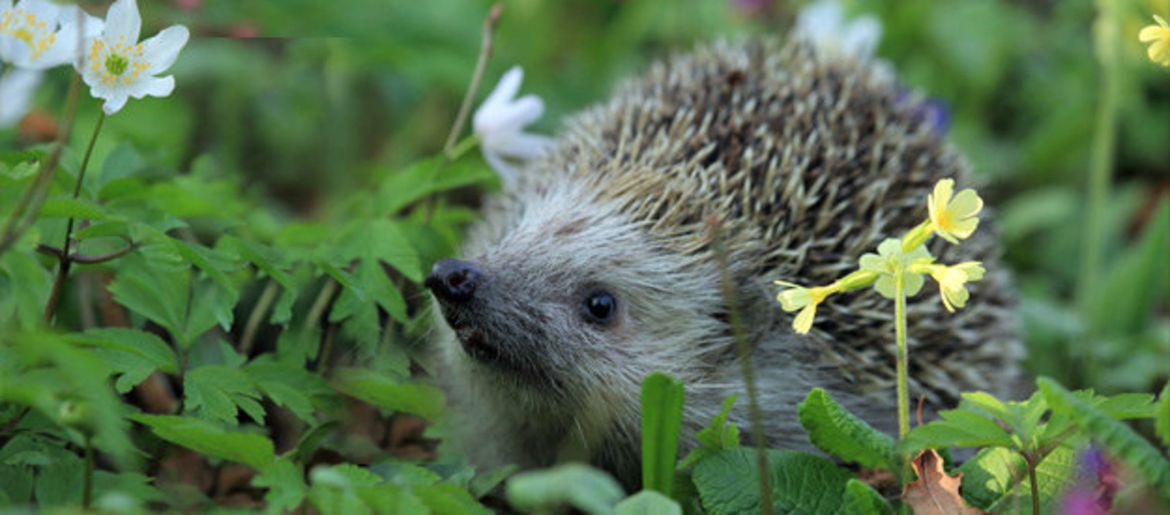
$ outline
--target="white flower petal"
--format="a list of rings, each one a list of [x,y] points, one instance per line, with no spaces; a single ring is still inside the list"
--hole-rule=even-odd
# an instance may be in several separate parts
[[[127,89],[127,93],[136,99],[140,99],[146,96],[165,97],[169,95],[173,92],[175,85],[175,81],[173,75],[160,78],[156,77],[145,77],[131,84]]]
[[[523,79],[523,72],[522,68],[518,66],[514,66],[503,75],[495,88],[484,101],[482,106],[491,109],[504,105],[513,98],[518,92]]]
[[[104,112],[108,115],[113,115],[122,109],[128,100],[128,94],[124,91],[119,91],[115,90],[109,95],[102,107]]]
[[[0,77],[0,128],[8,127],[18,122],[28,111],[34,94],[42,79],[42,73],[37,71],[13,68]]]
[[[842,50],[852,55],[867,58],[873,56],[880,41],[882,31],[880,22],[872,16],[864,16],[857,19],[846,27],[845,31],[840,36]]]
[[[493,143],[492,150],[504,156],[525,160],[537,157],[553,146],[553,139],[542,135],[523,133],[515,133]]]
[[[816,42],[836,37],[844,18],[844,11],[838,2],[829,0],[813,3],[800,10],[797,15],[796,26],[796,32],[802,36]]]
[[[168,69],[176,60],[181,50],[189,40],[189,30],[183,25],[173,25],[160,32],[155,36],[142,42],[143,48],[143,57],[150,65],[145,73],[155,75]]]
[[[61,8],[54,3],[43,0],[20,0],[13,8],[23,10],[26,14],[30,14],[37,18],[37,20],[48,24],[53,24],[57,22]]]
[[[103,35],[108,44],[122,43],[129,45],[137,44],[141,29],[141,18],[135,0],[116,0],[110,7],[107,13]]]
[[[500,177],[505,186],[513,185],[516,175],[515,169],[509,164],[499,155],[495,153],[486,147],[482,149],[482,153],[485,160],[496,172]]]

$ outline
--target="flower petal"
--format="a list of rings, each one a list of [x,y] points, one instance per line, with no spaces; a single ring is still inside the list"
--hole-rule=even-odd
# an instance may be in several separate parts
[[[498,154],[489,147],[481,147],[482,154],[485,160],[497,173],[506,187],[512,185],[517,174],[514,168],[509,164]]]
[[[1154,41],[1160,38],[1164,29],[1162,27],[1155,25],[1150,25],[1142,28],[1138,35],[1139,41],[1144,42]]]
[[[903,276],[903,284],[904,294],[908,297],[916,295],[922,288],[926,280],[921,275],[906,273]]]
[[[181,50],[189,40],[189,30],[183,25],[173,25],[158,33],[157,35],[142,42],[143,48],[143,57],[150,65],[146,73],[150,75],[156,75],[166,70],[175,62]]]
[[[790,312],[804,307],[811,303],[811,295],[807,289],[798,287],[782,291],[776,298],[781,304],[784,311]]]
[[[145,77],[131,84],[127,89],[127,93],[134,98],[140,99],[146,96],[165,97],[169,95],[173,92],[175,85],[175,81],[173,76],[168,76],[164,77]]]
[[[808,306],[804,307],[798,315],[793,319],[793,327],[796,332],[800,334],[807,334],[811,328],[815,317],[816,309],[816,304],[809,304]]]
[[[514,66],[503,75],[497,85],[481,105],[481,109],[485,107],[493,107],[505,104],[517,95],[523,79],[523,69],[519,66]]]
[[[983,201],[973,189],[964,189],[955,196],[948,206],[948,210],[953,218],[965,218],[976,214],[981,211],[983,205]]]
[[[878,272],[883,272],[887,270],[885,259],[876,254],[868,253],[862,256],[859,261],[859,267],[864,270],[868,270]]]
[[[104,112],[108,115],[113,115],[122,109],[128,100],[128,96],[125,91],[113,91],[111,95],[107,97],[105,102],[102,107]]]
[[[896,293],[895,281],[892,275],[888,274],[881,274],[875,282],[873,287],[880,295],[888,299],[892,299],[895,297]]]
[[[42,73],[38,71],[16,68],[12,68],[0,77],[0,128],[11,126],[21,120],[29,109],[34,94],[42,79]]]
[[[976,217],[972,217],[962,220],[954,221],[951,226],[949,232],[955,237],[959,239],[965,239],[971,236],[975,231],[980,220]],[[952,241],[952,243],[958,243],[953,241]]]
[[[523,133],[507,134],[506,137],[495,140],[492,146],[499,153],[504,156],[524,160],[536,158],[553,146],[553,139],[542,135]]]
[[[901,256],[901,244],[900,240],[892,238],[886,238],[878,247],[878,253],[883,257],[887,259],[895,259]]]
[[[108,43],[121,43],[129,45],[137,44],[141,29],[141,18],[135,0],[116,0],[110,7],[107,13],[105,26],[103,34]]]
[[[933,189],[932,200],[932,204],[937,204],[940,206],[945,206],[949,204],[953,193],[954,180],[949,178],[938,181]]]

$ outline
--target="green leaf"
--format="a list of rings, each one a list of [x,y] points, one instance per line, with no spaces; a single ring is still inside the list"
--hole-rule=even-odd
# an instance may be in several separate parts
[[[1030,510],[1031,503],[1031,490],[1027,474],[1027,463],[1018,452],[1001,447],[983,449],[957,469],[963,474],[961,492],[965,501],[976,507],[989,512],[1012,512],[1011,507]],[[1037,482],[1043,508],[1053,508],[1063,492],[1076,481],[1079,470],[1077,460],[1079,446],[1061,445],[1046,456],[1037,464]]]
[[[1097,441],[1112,455],[1124,461],[1142,473],[1144,477],[1164,495],[1170,496],[1170,463],[1159,450],[1123,423],[1112,418],[1048,378],[1038,378],[1037,383],[1054,412],[1062,412],[1068,414],[1079,429]]]
[[[414,495],[422,501],[431,512],[437,515],[462,515],[466,514],[485,515],[492,515],[491,511],[475,501],[467,491],[454,485],[446,483],[435,483],[437,484],[415,486],[411,491]]]
[[[682,515],[682,509],[679,504],[669,497],[658,492],[650,490],[644,490],[623,500],[615,506],[615,515]]]
[[[308,488],[303,478],[303,473],[299,467],[287,458],[280,458],[261,469],[259,474],[254,477],[252,481],[253,486],[269,488],[265,498],[269,512],[284,513],[291,512],[301,504],[307,496]]]
[[[814,388],[799,406],[798,411],[801,424],[807,431],[812,442],[821,450],[846,461],[855,462],[867,467],[884,469],[896,472],[900,470],[900,460],[896,451],[893,438],[875,429],[843,408],[832,399],[829,393],[820,388]]]
[[[470,482],[468,490],[476,498],[482,498],[504,482],[509,477],[516,473],[520,468],[516,465],[507,465],[487,472],[476,475]]]
[[[311,373],[301,365],[302,361],[297,359],[286,359],[278,362],[271,354],[265,354],[245,366],[244,370],[260,390],[277,404],[286,407],[302,420],[308,423],[314,423],[315,399],[327,399],[334,393],[326,381],[317,374]]]
[[[202,420],[186,417],[162,415],[135,414],[128,418],[150,427],[158,437],[178,445],[212,457],[241,463],[261,472],[276,459],[272,441],[262,435],[227,431],[221,427]]]
[[[1160,402],[1158,406],[1155,422],[1155,430],[1157,434],[1161,439],[1164,445],[1170,447],[1170,381],[1168,381],[1162,390],[1159,396]]]
[[[942,448],[955,446],[968,447],[995,446],[1010,447],[1014,445],[1010,435],[992,419],[982,414],[960,409],[939,412],[941,419],[913,429],[906,437],[904,445],[909,450],[932,448]]]
[[[613,512],[614,506],[624,495],[621,486],[605,472],[578,463],[570,463],[547,469],[527,472],[515,475],[506,485],[506,495],[509,502],[516,509],[529,512],[548,511],[561,506],[567,505],[589,514],[608,514]]]
[[[843,514],[848,515],[894,515],[894,509],[881,495],[868,485],[856,479],[850,478],[846,486]]]
[[[768,476],[771,487],[774,513],[835,513],[842,508],[844,501],[843,493],[852,474],[819,457],[802,453],[769,449],[767,453]],[[755,448],[737,448],[723,451],[704,458],[695,465],[692,476],[705,509],[711,514],[735,514],[759,511],[760,501],[760,472],[757,464]]]
[[[47,302],[54,276],[38,262],[31,250],[25,251],[14,248],[0,255],[0,330],[23,328],[30,329],[39,327],[42,322],[43,310]]]
[[[295,289],[296,285],[293,279],[283,269],[285,264],[279,258],[279,254],[276,250],[257,242],[245,240],[231,236],[224,236],[220,242],[227,248],[232,248],[245,260],[250,262],[270,277],[287,289]]]
[[[414,163],[404,170],[387,177],[378,192],[378,202],[379,212],[388,215],[395,214],[404,207],[430,194],[465,186],[494,181],[496,176],[486,167],[476,165],[466,160],[457,161],[445,167],[441,166],[445,159],[441,154],[436,156]]]
[[[229,293],[230,300],[229,304],[234,305],[239,296],[239,291],[235,281],[226,275],[239,269],[239,264],[233,257],[199,244],[172,238],[170,239],[179,255],[206,274],[217,284]]]
[[[76,345],[91,346],[96,347],[95,352],[114,372],[122,374],[115,384],[118,393],[125,393],[144,380],[156,370],[172,374],[179,374],[177,359],[172,349],[156,335],[137,330],[122,328],[99,328],[67,336],[66,340]]]
[[[412,383],[400,383],[394,379],[369,370],[357,368],[340,368],[335,370],[331,383],[339,392],[383,408],[414,414],[428,420],[434,420],[443,412],[445,402],[441,390],[431,385]]]
[[[259,404],[260,396],[253,381],[243,370],[219,365],[212,365],[199,367],[188,372],[184,378],[184,412],[203,419],[221,422],[233,426],[238,424],[238,408],[243,410],[259,424],[264,425],[264,408]]]
[[[1090,323],[1098,334],[1133,334],[1141,331],[1148,326],[1159,296],[1170,290],[1170,267],[1166,267],[1166,256],[1170,255],[1170,201],[1163,200],[1147,225],[1139,242],[1128,248],[1114,262],[1101,282],[1101,290],[1090,296],[1094,306],[1088,311],[1092,316]]]
[[[139,256],[131,254],[120,260],[117,276],[108,288],[117,302],[132,311],[146,317],[162,326],[180,341],[182,348],[188,347],[191,341],[185,339],[185,333],[190,285],[190,270],[186,267],[175,269],[158,266]]]
[[[677,468],[682,470],[690,467],[705,456],[727,449],[737,448],[740,444],[739,430],[736,424],[727,422],[729,416],[736,399],[734,394],[724,399],[721,411],[706,427],[696,433],[696,438],[699,442],[700,446],[693,449],[680,461]]]
[[[647,376],[642,385],[641,407],[642,411],[642,476],[644,489],[670,495],[677,456],[679,431],[681,424],[684,396],[683,383],[665,374],[656,372]]]
[[[101,220],[107,216],[103,207],[89,200],[62,197],[48,199],[43,203],[40,214],[41,218],[73,218],[81,220]]]

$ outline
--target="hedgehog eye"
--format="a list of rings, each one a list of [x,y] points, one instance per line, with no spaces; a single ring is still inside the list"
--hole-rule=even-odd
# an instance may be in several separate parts
[[[614,317],[616,310],[616,300],[613,295],[605,291],[597,290],[588,294],[582,303],[581,310],[583,318],[588,322],[603,325],[610,323]]]

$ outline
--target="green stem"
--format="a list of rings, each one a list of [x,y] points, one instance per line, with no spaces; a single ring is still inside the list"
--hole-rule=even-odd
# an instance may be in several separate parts
[[[1094,138],[1092,144],[1086,198],[1086,226],[1083,232],[1081,270],[1077,292],[1077,302],[1083,313],[1087,312],[1087,305],[1097,288],[1106,236],[1105,231],[1106,205],[1109,197],[1116,138],[1118,98],[1121,77],[1117,55],[1118,29],[1116,3],[1108,0],[1097,0],[1098,15],[1094,26],[1095,46],[1101,72],[1101,95],[1097,107]]]
[[[261,294],[248,319],[239,347],[239,351],[242,355],[247,356],[254,341],[256,335],[263,320],[269,309],[276,299],[279,291],[279,284],[274,280],[270,279],[267,285]]]
[[[896,361],[898,418],[900,439],[905,438],[909,430],[909,401],[907,372],[908,364],[908,357],[906,337],[906,303],[903,275],[903,270],[899,269],[895,271],[896,276],[895,283],[895,323],[897,356]]]
[[[67,222],[67,226],[62,247],[62,257],[59,261],[58,271],[44,313],[44,322],[48,325],[52,320],[56,305],[59,300],[65,281],[72,263],[70,255],[70,249],[72,234],[75,224],[75,218],[70,217]],[[99,116],[85,152],[71,198],[78,199],[94,147],[106,116],[103,110]]]
[[[87,436],[85,448],[85,465],[83,491],[83,509],[87,510],[91,507],[93,485],[94,463],[92,439]]]
[[[1033,515],[1040,515],[1040,504],[1036,466],[1037,460],[1033,457],[1025,454],[1026,463],[1028,467],[1028,471],[1031,490],[1032,510]]]

